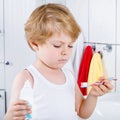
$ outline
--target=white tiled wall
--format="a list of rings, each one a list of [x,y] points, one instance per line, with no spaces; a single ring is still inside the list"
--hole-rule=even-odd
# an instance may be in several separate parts
[[[116,68],[116,75],[118,79],[116,86],[116,89],[117,93],[120,93],[120,46],[118,46],[117,49],[117,55]]]
[[[88,41],[88,0],[77,0],[76,2],[73,0],[67,0],[66,2],[66,6],[70,9],[74,16],[77,21],[81,27],[81,28],[83,32],[84,37],[85,37],[84,41]]]
[[[0,89],[3,89],[4,87],[4,34],[3,33],[4,29],[3,16],[4,18],[3,13],[3,0],[0,0]]]
[[[90,42],[94,42],[109,43],[115,43],[115,24],[116,8],[116,1],[114,0],[89,0],[89,37],[90,35],[89,40]]]
[[[117,0],[117,44],[120,44],[120,0]]]
[[[118,10],[117,15],[117,44],[119,44],[117,47],[117,55],[116,68],[116,75],[118,79],[116,86],[116,89],[117,93],[120,93],[120,0],[117,0],[117,12]]]
[[[2,32],[3,28],[3,0],[0,0],[0,34]]]

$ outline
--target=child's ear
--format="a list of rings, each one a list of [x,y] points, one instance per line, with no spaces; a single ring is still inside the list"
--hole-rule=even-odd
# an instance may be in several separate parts
[[[37,43],[33,42],[29,42],[30,45],[34,51],[35,51],[39,50],[38,45]]]

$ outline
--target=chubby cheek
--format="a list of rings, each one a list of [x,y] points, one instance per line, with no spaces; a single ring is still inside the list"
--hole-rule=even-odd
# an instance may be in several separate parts
[[[58,53],[60,52],[55,49],[48,49],[45,54],[47,55],[47,57],[52,59],[53,58],[58,58],[60,53]]]
[[[45,62],[49,63],[49,64],[53,62],[56,62],[59,57],[59,53],[57,51],[53,50],[46,50],[48,51],[43,51],[40,53],[39,54],[41,59]]]
[[[58,59],[59,55],[54,53],[47,53],[49,54],[45,54],[47,55],[45,56],[48,61],[56,61]]]

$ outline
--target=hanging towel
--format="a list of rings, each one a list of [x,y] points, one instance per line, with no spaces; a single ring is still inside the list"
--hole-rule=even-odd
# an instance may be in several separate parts
[[[103,67],[101,57],[99,53],[94,53],[94,54],[91,61],[90,66],[88,78],[88,84],[91,84],[98,81],[99,77],[100,77],[104,75],[103,72]],[[88,94],[91,88],[90,86],[88,89],[88,93],[87,91]]]
[[[92,47],[88,45],[87,47],[86,45],[86,49],[85,47],[84,51],[81,63],[79,68],[78,77],[78,82],[77,80],[78,86],[79,86],[81,91],[84,96],[87,95],[87,88],[82,88],[80,87],[82,83],[83,82],[87,82],[88,80],[88,76],[89,68],[93,53],[93,51]]]

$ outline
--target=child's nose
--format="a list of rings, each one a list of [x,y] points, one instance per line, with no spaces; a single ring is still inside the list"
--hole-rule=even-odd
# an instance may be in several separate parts
[[[62,55],[66,55],[68,53],[66,51],[62,51],[61,53]]]
[[[68,44],[64,45],[61,47],[61,55],[67,55],[67,56],[71,55],[72,51],[72,47]]]
[[[68,49],[69,48],[65,47],[64,48],[61,52],[62,55],[67,55],[68,51]]]

